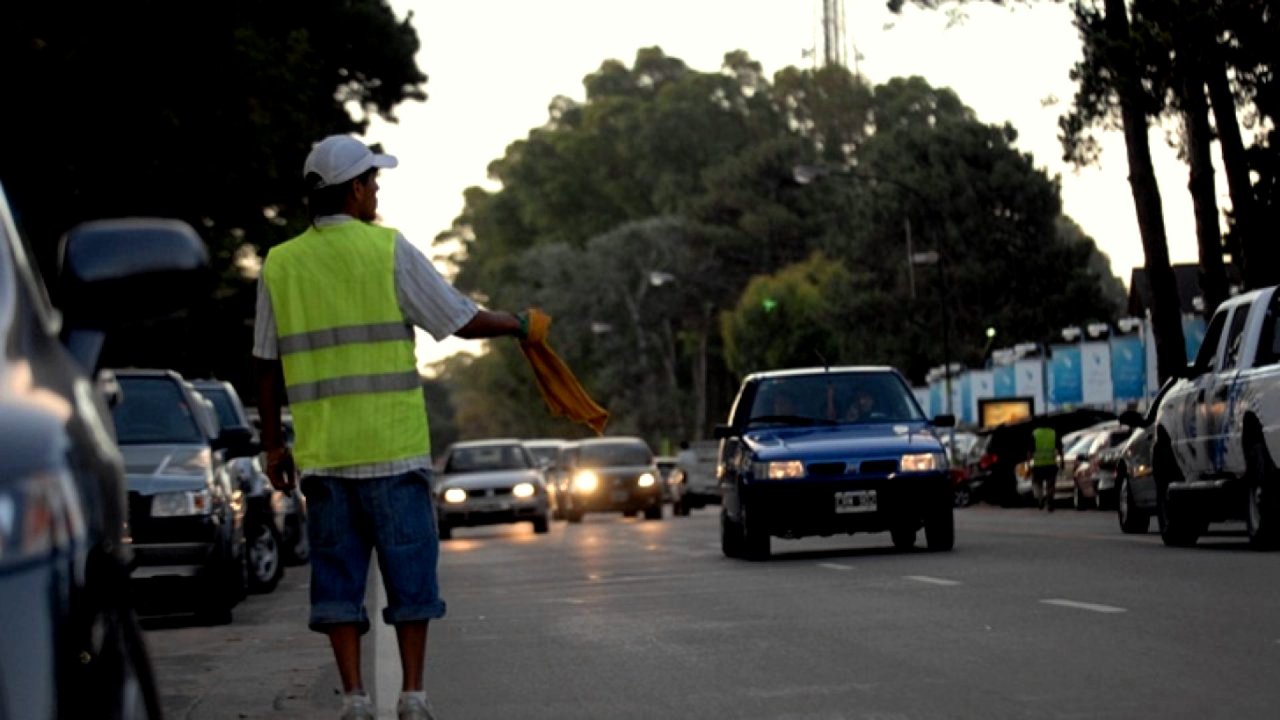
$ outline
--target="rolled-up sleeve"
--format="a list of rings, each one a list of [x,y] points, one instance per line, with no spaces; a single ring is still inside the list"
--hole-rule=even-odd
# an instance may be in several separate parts
[[[425,255],[398,233],[395,248],[395,280],[397,297],[401,310],[409,321],[427,332],[438,341],[449,337],[468,323],[478,311],[478,306],[444,279]]]
[[[254,334],[253,355],[258,358],[272,360],[279,358],[277,329],[270,294],[263,279],[259,278],[258,283],[256,308],[254,326]]]

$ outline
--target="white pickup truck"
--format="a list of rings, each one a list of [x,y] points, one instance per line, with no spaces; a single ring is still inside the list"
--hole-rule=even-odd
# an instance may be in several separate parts
[[[1192,546],[1213,522],[1246,521],[1250,543],[1261,550],[1280,546],[1280,476],[1275,459],[1280,458],[1280,292],[1271,287],[1232,297],[1218,308],[1209,323],[1198,356],[1164,396],[1157,410],[1153,464],[1157,488],[1157,507],[1162,537],[1166,545]]]

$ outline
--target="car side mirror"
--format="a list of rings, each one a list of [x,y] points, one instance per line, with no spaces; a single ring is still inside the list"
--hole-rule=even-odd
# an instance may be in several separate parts
[[[950,428],[956,426],[956,420],[954,415],[950,414],[942,414],[935,416],[931,422],[932,425],[938,427]]]
[[[59,281],[61,306],[65,320],[63,338],[70,351],[87,370],[95,370],[106,332],[130,322],[157,319],[193,304],[198,298],[207,297],[214,278],[208,271],[208,253],[204,244],[191,226],[179,220],[134,218],[96,221],[76,225],[65,237],[62,244]]]
[[[717,424],[713,430],[713,437],[716,439],[724,439],[738,436],[738,431],[732,425],[724,424]]]

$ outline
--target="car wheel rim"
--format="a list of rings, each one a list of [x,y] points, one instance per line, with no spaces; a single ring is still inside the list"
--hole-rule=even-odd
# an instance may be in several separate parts
[[[278,561],[278,548],[274,538],[269,530],[264,527],[259,527],[251,549],[251,562],[256,579],[262,581],[270,580],[274,575]]]
[[[1128,481],[1125,478],[1121,483],[1118,494],[1117,505],[1118,512],[1123,522],[1128,519],[1129,511]]]
[[[1260,527],[1261,521],[1262,487],[1256,484],[1249,492],[1249,507],[1248,507],[1250,523],[1250,528],[1256,533]]]

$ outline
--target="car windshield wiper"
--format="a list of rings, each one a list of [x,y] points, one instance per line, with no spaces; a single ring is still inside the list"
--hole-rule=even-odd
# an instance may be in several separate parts
[[[808,426],[819,425],[834,425],[836,421],[821,418],[793,415],[765,415],[752,418],[748,421],[749,426],[760,423],[772,423],[790,425]]]

